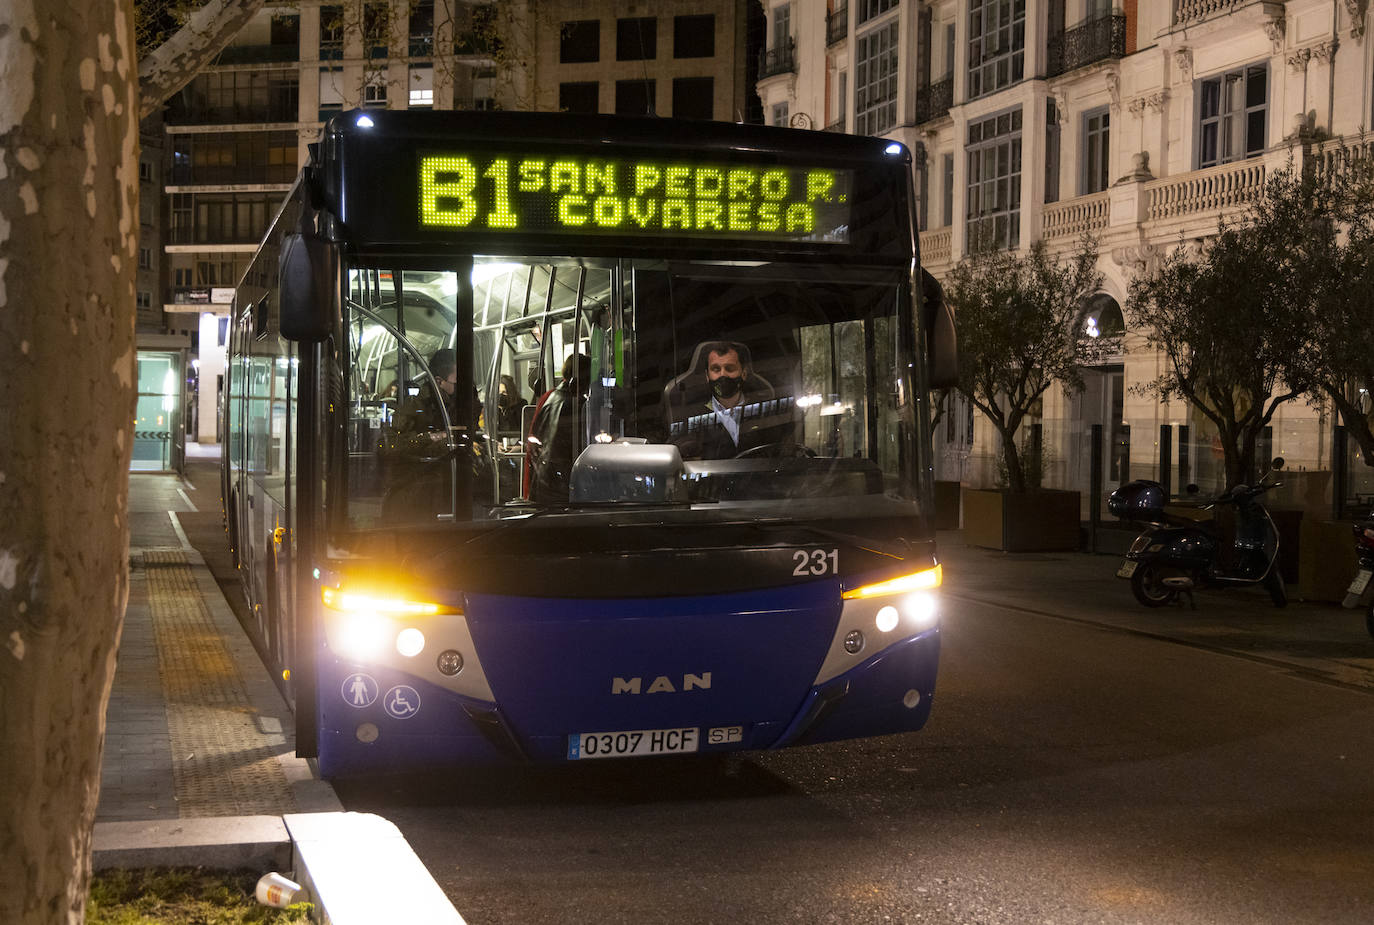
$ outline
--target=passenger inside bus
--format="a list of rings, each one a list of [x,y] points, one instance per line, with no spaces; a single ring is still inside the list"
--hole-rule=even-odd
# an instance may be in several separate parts
[[[778,398],[771,383],[755,371],[749,347],[740,341],[717,340],[700,343],[695,350],[690,370],[671,381],[665,389],[671,423],[670,442],[678,446],[684,459],[728,459],[748,455],[775,454],[794,444],[792,398]]]
[[[586,354],[570,354],[562,367],[562,380],[557,387],[541,396],[535,412],[527,444],[530,477],[529,496],[532,501],[558,504],[567,502],[569,497],[569,476],[573,463],[582,447],[581,424],[584,420],[587,389],[591,374],[591,360]]]

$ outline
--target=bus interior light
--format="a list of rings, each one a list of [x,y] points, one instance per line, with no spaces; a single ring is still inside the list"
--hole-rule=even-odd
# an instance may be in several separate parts
[[[866,585],[844,591],[842,595],[842,599],[864,599],[909,592],[936,589],[942,584],[942,566],[937,564],[932,568],[923,570],[889,580]]]

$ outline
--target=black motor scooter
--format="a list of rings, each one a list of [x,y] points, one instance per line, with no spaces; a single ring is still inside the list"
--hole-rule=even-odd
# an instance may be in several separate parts
[[[1130,580],[1134,596],[1146,607],[1159,607],[1175,602],[1181,592],[1191,595],[1193,588],[1264,585],[1275,607],[1285,607],[1288,599],[1285,585],[1277,562],[1279,543],[1278,530],[1259,496],[1282,483],[1265,480],[1284,465],[1282,458],[1275,458],[1270,472],[1254,486],[1240,484],[1232,487],[1202,509],[1210,510],[1219,505],[1231,505],[1235,511],[1234,537],[1227,543],[1216,531],[1194,521],[1168,515],[1165,511],[1166,498],[1161,484],[1143,479],[1125,484],[1109,495],[1108,510],[1119,518],[1143,522],[1144,530],[1134,541],[1116,576]]]
[[[1348,608],[1361,607],[1365,608],[1366,625],[1370,634],[1374,637],[1374,573],[1374,515],[1367,519],[1353,525],[1353,530],[1357,560],[1357,573],[1348,590],[1341,606]]]

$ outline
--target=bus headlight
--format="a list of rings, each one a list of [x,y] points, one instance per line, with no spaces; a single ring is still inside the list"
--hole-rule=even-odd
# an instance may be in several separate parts
[[[916,628],[924,628],[932,625],[936,622],[938,615],[938,602],[937,595],[930,591],[917,591],[906,596],[901,603],[901,611]]]
[[[422,631],[413,627],[409,627],[402,630],[396,637],[396,648],[401,655],[407,657],[414,657],[423,651],[425,644],[425,638]]]

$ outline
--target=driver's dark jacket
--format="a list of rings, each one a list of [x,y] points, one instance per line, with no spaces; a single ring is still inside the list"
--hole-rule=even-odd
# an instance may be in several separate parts
[[[672,424],[669,441],[678,447],[684,459],[729,459],[747,451],[772,444],[787,442],[792,435],[790,431],[792,402],[790,398],[764,401],[744,401],[739,422],[739,439],[737,444],[718,418],[710,400],[700,407],[702,411]]]

